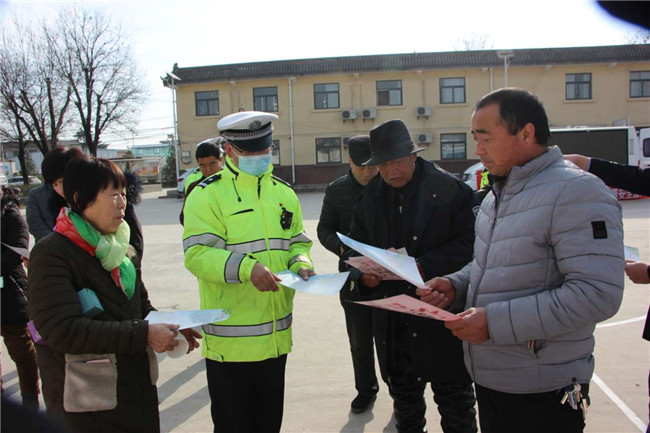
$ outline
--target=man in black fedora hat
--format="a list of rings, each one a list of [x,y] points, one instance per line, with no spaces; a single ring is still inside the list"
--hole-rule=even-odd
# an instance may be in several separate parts
[[[323,246],[340,258],[343,252],[342,244],[336,233],[348,234],[354,207],[364,188],[378,173],[377,166],[363,166],[370,157],[369,135],[358,135],[349,139],[348,144],[350,171],[329,184],[326,189],[317,229],[318,238]],[[346,326],[351,350],[356,389],[358,394],[351,403],[351,412],[362,413],[369,409],[375,399],[379,388],[375,368],[374,348],[372,328],[372,311],[368,308],[350,301],[363,300],[358,291],[351,291],[351,281],[348,280],[340,291],[340,299],[345,315]],[[346,264],[340,259],[339,264],[339,271],[346,271]]]
[[[472,260],[475,216],[473,210],[476,203],[471,189],[430,162],[418,157],[417,153],[423,149],[415,145],[405,124],[400,120],[391,120],[374,127],[370,132],[371,158],[364,164],[378,167],[380,174],[368,184],[353,214],[349,236],[358,241],[381,248],[405,248],[408,255],[414,257],[424,281],[459,269]],[[423,432],[426,424],[425,383],[430,382],[441,418],[441,426],[445,432],[476,432],[475,399],[471,380],[463,364],[462,344],[445,329],[443,322],[374,308],[374,333],[382,378],[387,383],[393,400],[397,428],[400,433]],[[379,277],[357,272],[352,274],[359,292],[381,298],[404,294],[417,298],[414,286],[403,280],[383,280]]]

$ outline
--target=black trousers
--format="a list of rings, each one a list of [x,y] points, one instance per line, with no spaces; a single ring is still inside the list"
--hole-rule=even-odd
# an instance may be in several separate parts
[[[285,378],[285,373],[287,354],[279,357],[257,362],[219,362],[206,359],[206,369],[208,388],[211,400],[211,413],[214,426],[214,433],[276,433],[280,432],[283,414]]]
[[[341,295],[341,304],[344,310],[347,330],[352,358],[355,382],[355,387],[359,395],[370,396],[375,395],[379,390],[375,367],[374,349],[373,328],[373,312],[371,307],[346,301]],[[346,285],[343,290],[348,286]]]
[[[396,420],[396,426],[399,433],[421,433],[425,431],[426,419],[426,406],[424,395],[427,382],[420,378],[417,373],[413,370],[410,355],[407,349],[407,345],[403,343],[395,346],[396,351],[394,361],[391,366],[388,375],[389,392],[394,401],[394,413]],[[441,427],[445,433],[476,433],[477,429],[475,405],[476,401],[470,376],[466,374],[466,379],[461,381],[447,382],[441,381],[431,382],[431,386],[441,419]]]
[[[526,394],[514,394],[497,391],[475,384],[479,410],[481,433],[582,433],[585,425],[582,410],[574,410],[568,403],[560,404],[564,391],[560,390],[542,393]],[[588,398],[589,385],[582,385],[581,392],[583,398]]]

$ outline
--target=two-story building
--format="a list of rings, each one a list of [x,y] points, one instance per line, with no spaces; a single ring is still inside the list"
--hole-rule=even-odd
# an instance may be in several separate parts
[[[485,94],[506,85],[525,88],[539,95],[546,107],[552,127],[627,124],[639,127],[650,126],[650,44],[617,46],[441,52],[308,59],[191,67],[173,66],[174,82],[168,77],[162,83],[175,89],[180,160],[182,169],[195,166],[194,155],[196,144],[218,134],[217,121],[224,116],[242,110],[256,110],[276,113],[279,117],[275,125],[273,154],[276,174],[294,184],[324,184],[347,171],[348,159],[346,144],[348,137],[368,132],[375,124],[396,118],[405,121],[416,143],[427,148],[419,155],[437,163],[450,172],[461,172],[477,160],[474,154],[475,146],[469,133],[471,112],[476,101]]]

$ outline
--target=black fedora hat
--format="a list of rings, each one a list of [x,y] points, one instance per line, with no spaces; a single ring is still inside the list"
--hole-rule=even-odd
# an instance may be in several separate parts
[[[377,125],[372,128],[369,133],[370,139],[371,158],[363,164],[366,165],[377,165],[389,161],[401,158],[425,149],[415,145],[405,124],[402,120],[397,119],[393,119]]]

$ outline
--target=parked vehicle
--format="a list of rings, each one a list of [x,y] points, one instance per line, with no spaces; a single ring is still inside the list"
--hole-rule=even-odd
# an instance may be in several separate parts
[[[469,186],[474,190],[477,190],[480,182],[481,177],[480,175],[482,171],[485,167],[481,162],[477,162],[479,163],[474,164],[465,170],[463,174],[462,180]]]
[[[185,181],[186,179],[189,175],[195,168],[190,168],[185,171],[185,172],[181,174],[177,181],[178,181],[177,186],[177,192],[180,198],[184,195]]]
[[[0,175],[0,186],[8,186],[8,180],[7,176],[3,175]]]
[[[638,166],[642,168],[650,168],[650,128],[638,129],[632,126],[623,126],[619,127],[598,127],[592,128],[586,127],[551,129],[552,136],[548,145],[557,145],[561,149],[563,154],[579,154],[616,162],[621,164]]]
[[[8,185],[14,187],[20,186],[24,184],[24,181],[22,176],[13,176],[8,178]],[[28,177],[29,181],[29,184],[41,184],[41,180],[35,176],[30,176]]]
[[[624,126],[620,127],[584,127],[551,129],[552,136],[548,143],[550,145],[557,145],[561,150],[563,154],[578,154],[616,162],[625,165],[632,165],[644,168],[650,168],[650,128],[637,129],[632,126]],[[474,191],[478,188],[480,180],[480,173],[484,168],[483,164],[479,162],[466,169],[462,178]]]

